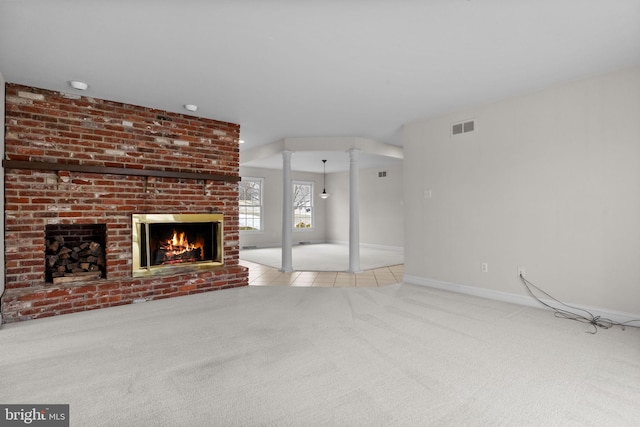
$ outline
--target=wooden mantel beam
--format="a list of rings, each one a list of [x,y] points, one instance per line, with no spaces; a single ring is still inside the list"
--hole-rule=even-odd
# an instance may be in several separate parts
[[[136,176],[173,178],[184,179],[207,180],[231,182],[238,182],[241,178],[238,176],[234,176],[196,172],[189,172],[169,171],[129,168],[104,167],[98,166],[74,164],[44,162],[30,161],[21,161],[3,160],[1,165],[5,168],[10,169],[41,170],[81,172],[86,173],[106,174]]]

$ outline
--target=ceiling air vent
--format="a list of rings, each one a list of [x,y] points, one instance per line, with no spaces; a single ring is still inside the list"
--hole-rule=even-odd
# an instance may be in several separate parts
[[[453,124],[451,130],[451,132],[453,136],[465,133],[472,132],[475,130],[475,123],[474,119],[469,121],[461,122]]]

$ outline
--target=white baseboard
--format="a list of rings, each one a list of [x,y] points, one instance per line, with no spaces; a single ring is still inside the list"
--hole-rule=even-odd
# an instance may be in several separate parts
[[[303,238],[293,241],[293,246],[309,244],[325,244],[325,243],[341,245],[347,245],[350,243],[347,241],[331,241],[308,239],[301,239]],[[268,243],[263,243],[241,244],[240,247],[242,249],[246,246],[257,249],[276,248],[282,246],[281,242],[266,242]],[[368,248],[385,250],[403,252],[405,247],[390,246],[371,244],[361,243],[360,246]]]
[[[244,245],[240,244],[240,250],[262,249],[277,248],[281,248],[282,246],[281,242],[270,242],[272,243],[267,243]],[[306,245],[327,243],[323,240],[304,239],[300,239],[292,242],[292,246]]]
[[[399,246],[393,246],[374,244],[361,243],[359,246],[373,249],[377,249],[393,251],[401,252],[405,251],[403,246],[397,247]],[[347,241],[330,240],[325,243],[344,245],[348,245],[350,243]]]
[[[485,298],[510,303],[538,308],[549,309],[533,298],[526,295],[520,295],[493,290],[466,285],[457,284],[431,279],[405,275],[403,279],[405,283],[418,285]],[[587,311],[594,315],[616,322],[622,323],[640,319],[640,314],[634,314],[609,310],[595,307],[583,306],[578,304],[568,303],[564,303],[576,308]],[[557,302],[541,298],[544,303],[558,307],[559,305]],[[640,322],[636,322],[632,325],[640,326]]]
[[[389,251],[404,252],[404,247],[389,246],[385,245],[370,244],[362,243],[361,246],[364,247],[374,249],[388,250]]]

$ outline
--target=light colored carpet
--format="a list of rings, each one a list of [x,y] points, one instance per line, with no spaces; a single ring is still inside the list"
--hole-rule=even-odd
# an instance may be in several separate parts
[[[590,336],[590,325],[555,318],[550,312],[412,285],[400,284],[377,288],[304,288],[246,287],[5,325],[0,330],[0,403],[69,403],[71,426],[313,426],[536,425],[637,426],[640,415],[640,329],[609,329]]]
[[[345,244],[310,244],[306,245],[297,245],[292,247],[292,262],[294,270],[299,271],[347,271],[349,267],[349,246]],[[361,270],[367,270],[395,265],[404,264],[404,250],[392,250],[360,246],[360,264]],[[239,252],[241,259],[281,269],[282,248],[273,248],[244,249]]]

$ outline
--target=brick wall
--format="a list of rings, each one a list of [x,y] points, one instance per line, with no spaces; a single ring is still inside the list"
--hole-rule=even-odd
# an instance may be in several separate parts
[[[150,300],[247,285],[248,271],[238,264],[238,231],[239,125],[85,97],[75,99],[61,93],[11,84],[6,84],[5,160],[54,163],[60,166],[60,170],[5,169],[5,275],[6,291],[2,299],[3,321],[10,322],[125,304],[141,299]],[[131,276],[131,213],[162,213],[222,213],[224,217],[224,266],[200,272],[138,278]],[[104,224],[106,228],[107,279],[54,286],[44,281],[45,228],[52,224]],[[223,175],[225,180],[159,177],[67,171],[64,165],[77,165],[155,171],[188,172]]]

